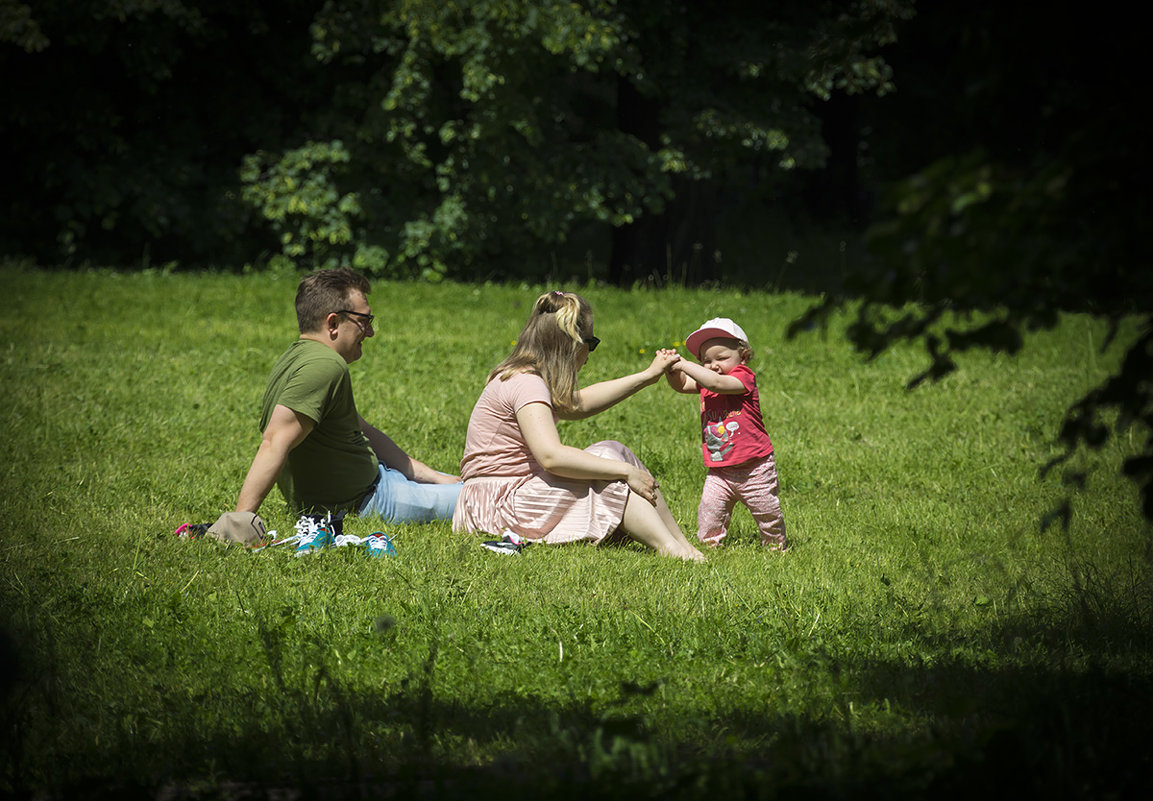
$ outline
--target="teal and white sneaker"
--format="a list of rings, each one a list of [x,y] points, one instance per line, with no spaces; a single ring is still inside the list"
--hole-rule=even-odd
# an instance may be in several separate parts
[[[367,547],[370,556],[378,558],[389,556],[395,556],[397,552],[394,544],[389,536],[383,532],[377,531],[365,539],[364,543]]]
[[[296,528],[299,539],[295,553],[297,557],[317,552],[334,543],[334,535],[328,518],[319,521],[308,515],[304,515],[296,522]]]

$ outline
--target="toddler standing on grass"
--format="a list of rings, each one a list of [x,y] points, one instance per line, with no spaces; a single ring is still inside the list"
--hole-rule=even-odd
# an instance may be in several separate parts
[[[666,374],[667,381],[678,393],[699,394],[702,435],[702,450],[707,471],[698,513],[698,539],[712,546],[718,546],[726,536],[734,505],[739,501],[749,509],[760,531],[761,545],[783,552],[787,547],[784,522],[778,498],[778,480],[772,445],[763,423],[755,374],[747,365],[753,355],[745,332],[729,318],[713,318],[688,336],[685,347],[701,362],[677,361]]]

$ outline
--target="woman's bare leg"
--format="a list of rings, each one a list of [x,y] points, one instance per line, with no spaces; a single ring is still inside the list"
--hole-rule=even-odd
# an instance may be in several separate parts
[[[671,512],[663,495],[658,488],[656,492],[656,505],[655,507],[670,533],[681,543],[682,547],[689,550],[696,551],[695,546],[690,543]]]
[[[706,558],[695,548],[689,544],[671,516],[667,506],[662,501],[657,504],[664,507],[663,512],[635,494],[630,493],[624,512],[622,527],[631,538],[655,550],[658,554],[677,557],[688,560],[702,561]],[[671,524],[666,519],[666,513]]]

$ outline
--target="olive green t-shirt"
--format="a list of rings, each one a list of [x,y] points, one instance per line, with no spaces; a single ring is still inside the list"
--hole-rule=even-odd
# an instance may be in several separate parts
[[[274,365],[262,402],[261,431],[266,428],[276,405],[283,405],[313,420],[316,425],[307,437],[290,452],[288,461],[278,480],[278,485],[293,512],[321,510],[352,509],[369,492],[378,474],[378,461],[360,427],[347,363],[337,353],[319,342],[303,339],[293,343]]]

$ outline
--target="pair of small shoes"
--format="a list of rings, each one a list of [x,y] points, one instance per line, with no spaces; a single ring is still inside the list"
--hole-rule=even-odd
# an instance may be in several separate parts
[[[494,552],[502,554],[513,555],[518,554],[531,543],[528,540],[521,536],[511,532],[506,532],[501,540],[492,540],[482,542],[482,547]]]
[[[298,557],[317,552],[333,544],[336,536],[333,530],[330,518],[326,516],[319,521],[315,515],[301,515],[296,524],[296,530],[298,538],[295,554]]]
[[[362,538],[352,535],[338,535],[333,542],[336,547],[363,546],[372,557],[376,558],[396,555],[397,551],[390,537],[383,532],[378,531],[366,537]]]

